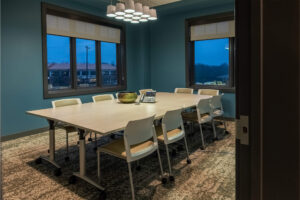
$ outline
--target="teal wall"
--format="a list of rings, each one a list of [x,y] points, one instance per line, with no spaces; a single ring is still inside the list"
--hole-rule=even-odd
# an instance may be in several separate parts
[[[189,11],[168,15],[160,17],[158,21],[150,24],[150,52],[151,88],[156,89],[158,91],[166,91],[173,92],[175,87],[186,87],[185,70],[185,19],[206,15],[234,10],[234,4],[230,3],[219,7],[214,7]],[[235,93],[226,93],[223,98],[223,102],[225,114],[226,117],[235,118]]]
[[[1,131],[1,135],[3,136],[30,130],[47,126],[46,120],[25,114],[26,111],[31,110],[51,107],[51,102],[54,99],[43,99],[42,61],[41,18],[41,0],[2,0],[2,5],[1,14],[2,18],[1,22],[2,32],[2,72],[1,79],[2,85],[1,106],[2,110],[1,115],[1,120],[2,124]],[[144,79],[145,70],[149,70],[148,58],[145,58],[143,50],[148,41],[145,27],[141,26],[128,25],[126,28],[127,32],[127,36],[126,40],[127,46],[127,57],[126,55],[127,64],[128,90],[136,91],[140,87],[149,86],[150,79],[146,81]],[[75,9],[95,15],[105,14],[95,8],[63,0],[48,0],[47,2],[62,6],[68,8]],[[79,96],[83,102],[91,102],[91,95]]]
[[[1,135],[4,136],[48,126],[45,120],[25,114],[26,111],[31,110],[51,107],[51,102],[53,99],[43,99],[42,60],[41,17],[41,0],[2,0],[1,5],[1,56],[0,60],[2,69],[1,78]],[[126,46],[127,80],[127,90],[136,91],[141,88],[153,88],[159,91],[173,91],[175,87],[185,87],[184,44],[184,19],[193,16],[197,16],[229,10],[233,8],[229,6],[222,6],[221,8],[200,10],[172,15],[161,16],[157,22],[136,25],[126,24]],[[99,16],[103,15],[105,11],[101,11],[97,8],[64,0],[43,0],[47,2]],[[234,117],[235,110],[234,94],[226,94],[223,102],[227,116]],[[79,96],[83,102],[91,102],[91,95]]]

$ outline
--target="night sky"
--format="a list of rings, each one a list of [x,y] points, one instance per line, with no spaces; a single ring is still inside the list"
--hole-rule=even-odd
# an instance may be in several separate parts
[[[70,45],[70,41],[68,37],[49,35],[47,37],[47,47],[48,63],[69,63],[70,61],[70,51],[69,49]],[[90,40],[78,39],[76,39],[76,53],[77,63],[86,63],[86,46],[88,46],[89,47],[88,52],[88,59],[90,64],[95,64],[95,42]],[[101,42],[101,57],[102,63],[116,64],[116,44],[113,43]]]
[[[196,41],[195,44],[195,64],[202,64],[209,65],[218,66],[225,63],[229,65],[229,40],[230,39],[227,38],[223,39],[216,39],[212,40]]]
[[[200,41],[195,41],[195,64],[202,64],[218,66],[225,63],[229,65],[229,39],[220,39]],[[48,63],[70,63],[70,50],[69,52],[70,41],[68,37],[48,35],[47,38],[47,47]],[[76,47],[77,45],[76,53],[77,63],[86,63],[86,46],[90,47],[89,48],[89,64],[95,64],[95,42],[90,40],[76,39]],[[103,63],[116,64],[116,44],[113,43],[101,42],[101,58]]]

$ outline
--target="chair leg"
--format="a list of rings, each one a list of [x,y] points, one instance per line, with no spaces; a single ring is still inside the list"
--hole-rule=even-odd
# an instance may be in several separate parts
[[[135,199],[134,188],[132,174],[131,168],[131,164],[132,163],[128,162],[128,166],[130,181],[131,187],[132,199],[134,200]]]
[[[100,153],[101,152],[97,151],[97,173],[99,183],[100,181],[100,171],[101,173],[100,166]]]
[[[214,119],[211,120],[213,121],[211,121],[214,135],[214,139],[217,140],[217,136],[216,129],[214,121]]]
[[[169,145],[165,144],[167,156],[169,168],[169,176],[172,176],[172,172],[170,158],[168,147],[168,146]]]
[[[187,143],[186,138],[185,136],[184,138],[185,145],[187,156],[187,163],[190,164],[191,162],[190,158],[189,157],[189,152]]]
[[[226,122],[227,121],[223,120],[223,124],[224,124],[225,131],[227,131],[227,127]]]
[[[90,132],[89,135],[88,141],[92,141],[92,132]]]
[[[95,134],[94,147],[95,152],[97,149],[97,135],[98,134],[94,133]]]
[[[159,149],[157,149],[157,153],[160,167],[161,175],[163,178],[163,169],[160,155]]]
[[[70,133],[66,132],[66,154],[65,161],[68,161],[69,159],[69,149],[68,138],[68,134]]]
[[[202,125],[199,123],[200,130],[201,142],[202,140],[202,145],[201,149],[204,150],[205,148],[205,143],[202,129]]]

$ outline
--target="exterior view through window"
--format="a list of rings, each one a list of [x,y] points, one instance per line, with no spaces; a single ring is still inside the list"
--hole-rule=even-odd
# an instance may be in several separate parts
[[[48,78],[48,90],[59,90],[72,88],[72,82],[73,78],[76,79],[77,86],[78,88],[97,87],[97,60],[96,41],[75,38],[76,47],[71,48],[71,38],[68,37],[47,34],[47,56]],[[100,42],[99,49],[101,56],[97,59],[101,60],[101,87],[110,86],[118,86],[117,54],[117,43]],[[71,53],[76,48],[76,77],[72,77]]]
[[[76,55],[77,75],[77,86],[80,87],[95,87],[97,83],[96,82],[96,54],[95,41],[82,39],[76,39]]]
[[[105,86],[111,86],[116,85],[118,84],[117,69],[117,55],[116,57],[117,52],[117,48],[115,43],[101,42],[101,63],[102,81],[102,85]]]
[[[195,51],[194,58],[194,79],[196,85],[217,85],[224,86],[229,85],[229,62],[230,58],[229,45],[229,38],[222,39],[215,39],[209,40],[195,41],[194,50]]]
[[[47,60],[48,66],[47,64],[48,70],[48,88],[49,90],[53,90],[66,89],[71,88],[71,76],[70,72],[71,70],[70,61],[70,38],[68,37],[59,36],[51,35],[47,35]]]

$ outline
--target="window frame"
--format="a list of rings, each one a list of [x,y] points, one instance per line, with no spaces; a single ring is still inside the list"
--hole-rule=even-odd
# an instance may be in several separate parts
[[[98,93],[118,91],[127,89],[126,62],[126,53],[125,26],[124,24],[107,19],[73,10],[61,7],[46,3],[42,3],[42,44],[43,66],[43,95],[44,99],[72,96],[92,94]],[[70,36],[70,63],[71,85],[71,89],[51,90],[48,89],[48,72],[47,49],[47,34],[46,27],[47,29],[46,18],[46,14],[50,14],[58,16],[97,24],[117,28],[121,30],[121,39],[119,44],[116,44],[117,48],[116,59],[117,61],[118,85],[114,86],[101,86],[102,82],[101,77],[101,41],[96,41],[96,69],[97,87],[89,87],[83,88],[77,87],[77,76],[76,53],[76,38]]]
[[[195,73],[195,68],[194,64],[195,56],[195,41],[190,41],[190,27],[194,25],[199,25],[219,22],[224,21],[234,20],[234,12],[227,12],[218,14],[211,15],[198,17],[185,20],[185,50],[186,64],[185,62],[186,68],[186,87],[197,89],[217,89],[223,92],[228,92],[235,93],[235,72],[234,74],[235,69],[234,64],[235,66],[235,38],[229,38],[229,85],[224,86],[222,85],[199,85],[195,84],[195,79],[194,81]]]

